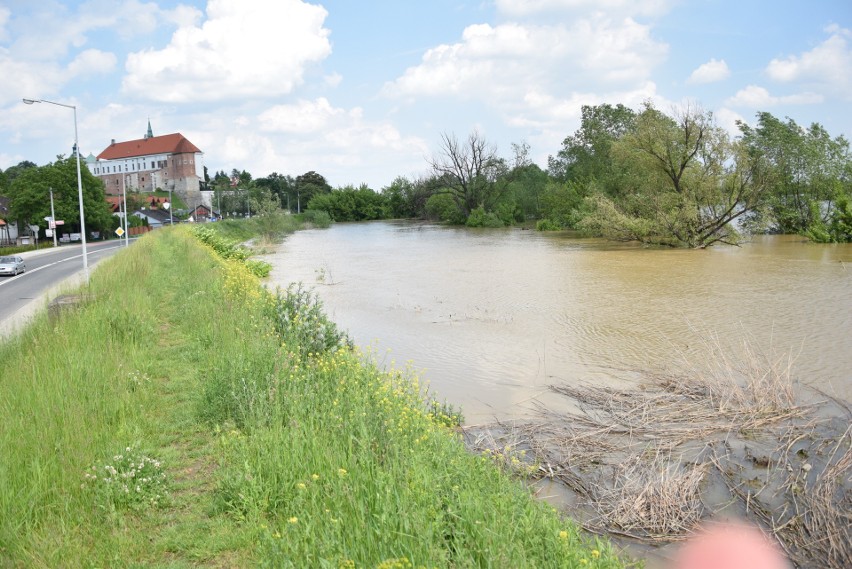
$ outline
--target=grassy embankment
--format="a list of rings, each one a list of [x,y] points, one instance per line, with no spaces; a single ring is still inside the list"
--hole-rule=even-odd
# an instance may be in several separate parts
[[[97,267],[82,304],[51,323],[45,315],[0,348],[0,551],[0,566],[43,567],[79,566],[462,567],[621,567],[606,543],[582,541],[575,524],[561,519],[550,506],[533,500],[524,486],[500,471],[488,457],[469,454],[442,414],[432,413],[415,378],[403,371],[382,372],[352,351],[309,294],[294,289],[276,296],[264,290],[242,261],[225,260],[196,239],[186,226],[149,233],[131,248]]]

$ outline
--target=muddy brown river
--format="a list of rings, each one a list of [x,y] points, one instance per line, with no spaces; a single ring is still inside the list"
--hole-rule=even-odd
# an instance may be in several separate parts
[[[733,355],[745,345],[775,361],[791,362],[794,380],[852,402],[852,245],[816,245],[796,236],[760,236],[739,247],[715,247],[705,250],[652,249],[566,235],[514,229],[475,230],[409,222],[334,224],[330,229],[301,231],[289,236],[267,260],[272,263],[271,286],[300,281],[316,289],[329,315],[361,346],[370,346],[379,362],[400,367],[409,364],[426,379],[437,396],[462,407],[467,424],[526,416],[539,404],[555,404],[546,386],[560,382],[618,383],[638,372],[685,365],[704,366],[718,345]]]

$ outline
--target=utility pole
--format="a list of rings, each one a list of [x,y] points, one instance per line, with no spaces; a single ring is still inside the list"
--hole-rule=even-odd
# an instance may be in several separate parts
[[[56,233],[57,229],[56,228],[56,221],[54,207],[54,203],[53,192],[52,188],[49,188],[51,204],[51,221],[50,225],[52,226],[52,232],[54,247],[57,247],[58,245]]]

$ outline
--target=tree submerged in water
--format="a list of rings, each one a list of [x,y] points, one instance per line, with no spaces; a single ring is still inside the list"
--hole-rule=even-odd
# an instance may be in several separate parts
[[[645,243],[683,247],[704,247],[718,243],[736,244],[741,238],[734,223],[758,208],[767,185],[765,164],[761,156],[752,152],[739,140],[732,140],[724,130],[715,124],[712,114],[693,107],[677,110],[671,118],[648,103],[637,116],[632,130],[618,139],[612,146],[611,155],[618,171],[630,174],[621,178],[613,196],[598,192],[586,198],[585,206],[589,213],[578,226],[585,231],[616,240],[637,240]]]

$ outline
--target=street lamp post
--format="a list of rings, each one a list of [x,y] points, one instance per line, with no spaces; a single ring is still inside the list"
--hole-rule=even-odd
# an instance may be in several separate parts
[[[51,101],[42,99],[30,99],[24,98],[23,103],[30,105],[37,103],[46,103],[72,109],[74,118],[74,148],[76,156],[76,167],[80,220],[80,225],[82,245],[82,257],[86,284],[89,284],[89,272],[87,252],[87,241],[85,225],[83,196],[80,163],[80,152],[78,138],[77,119],[76,106]]]
[[[123,219],[124,233],[125,247],[129,246],[129,242],[128,219],[127,203],[126,198],[126,185],[123,185],[122,191],[123,199],[123,211],[124,209]]]

